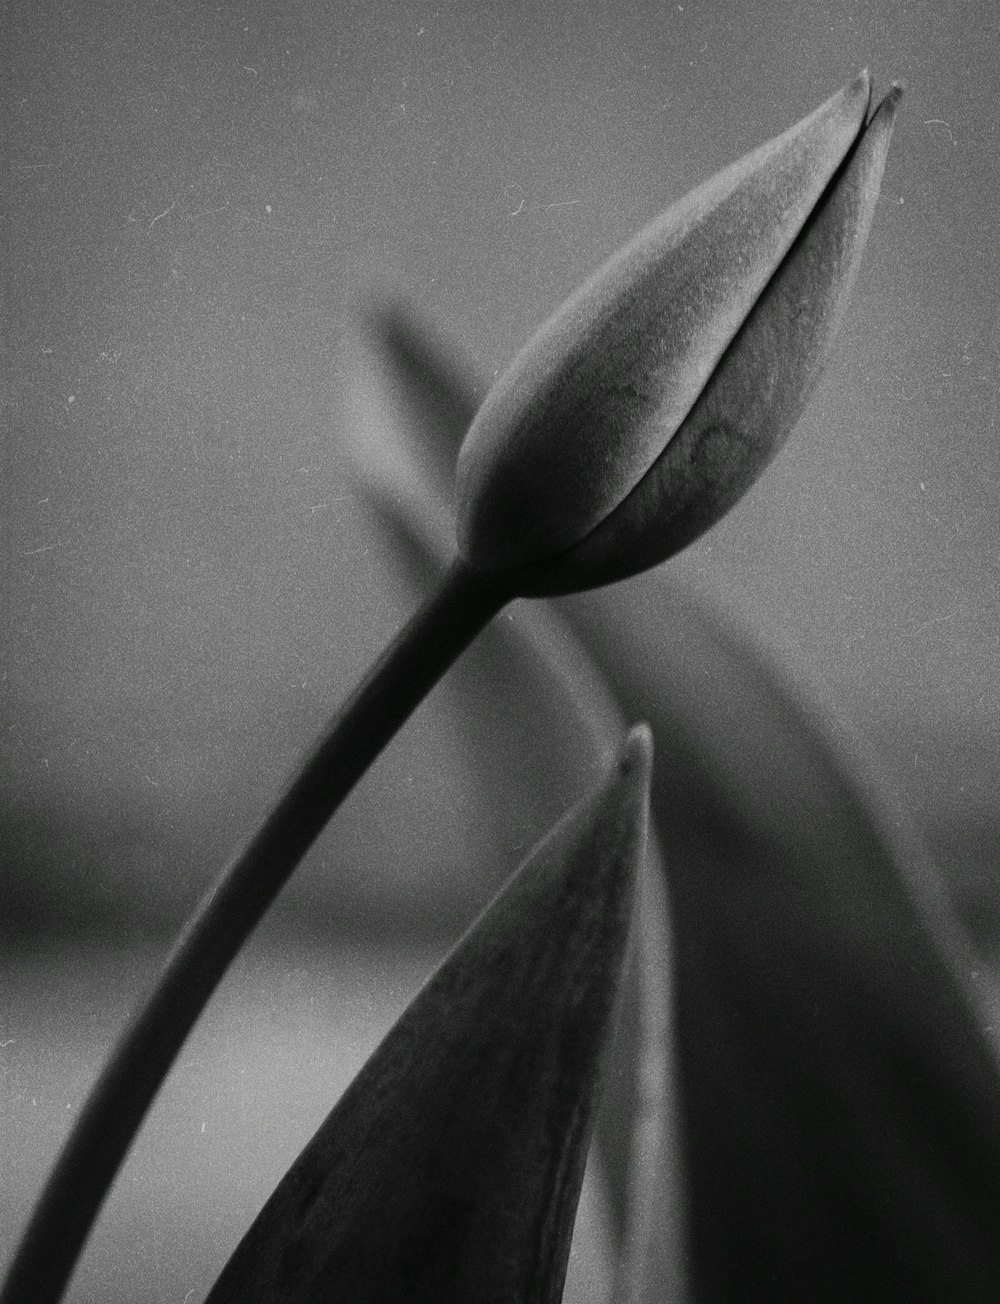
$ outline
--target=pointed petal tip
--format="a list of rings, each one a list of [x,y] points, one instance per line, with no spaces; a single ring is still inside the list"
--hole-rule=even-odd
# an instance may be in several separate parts
[[[861,109],[862,114],[866,113],[870,104],[872,86],[870,74],[867,68],[862,68],[854,78],[843,87],[841,95],[845,102],[856,102]]]
[[[875,113],[883,112],[893,116],[906,88],[904,82],[897,79],[892,85],[889,91],[876,107]]]
[[[904,84],[898,81],[893,83],[890,89],[872,111],[865,129],[865,136],[871,138],[870,148],[880,147],[883,151],[887,149],[894,127],[897,109],[904,92]]]

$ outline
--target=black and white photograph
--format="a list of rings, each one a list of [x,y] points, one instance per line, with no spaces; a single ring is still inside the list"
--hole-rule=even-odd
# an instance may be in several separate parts
[[[949,7],[924,0],[483,0],[1,0],[2,230],[0,261],[0,1304],[996,1304],[1000,1286],[1000,9],[984,0]]]

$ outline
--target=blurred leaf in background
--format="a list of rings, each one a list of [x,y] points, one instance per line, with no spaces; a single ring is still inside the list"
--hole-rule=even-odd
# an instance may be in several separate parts
[[[654,787],[653,826],[661,833],[670,917],[674,1048],[669,1056],[675,1168],[662,1178],[687,1227],[693,1298],[741,1300],[763,1294],[774,1299],[987,1299],[1000,1282],[993,1227],[1000,1205],[1000,1065],[991,1021],[998,1006],[995,984],[979,972],[943,884],[878,778],[833,741],[829,727],[766,660],[681,592],[657,589],[671,620],[628,584],[586,594],[560,606],[597,673],[626,714],[643,704],[667,743]],[[393,486],[377,444],[349,442],[357,473],[389,522],[432,556],[448,482],[435,474],[464,422],[452,428],[412,420],[397,428],[392,469],[405,477]],[[423,336],[423,379],[409,368],[417,322],[390,307],[370,325],[370,375],[385,368],[400,387],[439,389],[456,366],[453,353],[436,362],[429,336]],[[533,603],[516,609],[511,633],[539,647],[538,611]],[[559,677],[543,645],[540,659]],[[464,390],[452,390],[457,414]]]

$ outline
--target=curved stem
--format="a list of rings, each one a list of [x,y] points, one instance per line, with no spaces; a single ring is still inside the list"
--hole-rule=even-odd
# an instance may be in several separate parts
[[[55,1304],[61,1295],[114,1177],[149,1107],[187,1035],[232,960],[328,820],[372,762],[456,658],[513,594],[455,561],[437,590],[400,632],[339,711],[255,837],[218,880],[180,937],[147,1004],[134,1018],[105,1065],[47,1182],[11,1267],[0,1304]]]

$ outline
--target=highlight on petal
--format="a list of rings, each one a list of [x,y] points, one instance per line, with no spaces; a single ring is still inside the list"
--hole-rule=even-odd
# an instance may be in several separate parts
[[[275,1191],[227,1266],[209,1297],[213,1304],[297,1304],[325,1299],[433,1302],[559,1300],[596,1102],[614,1022],[646,834],[651,748],[649,732],[642,725],[631,731],[601,788],[564,816],[405,1011]]]
[[[837,320],[870,223],[885,148],[872,142],[862,184],[850,180],[846,197],[838,197],[846,160],[864,136],[871,84],[864,72],[803,121],[718,174],[673,206],[602,267],[533,338],[487,396],[461,448],[458,469],[458,542],[467,563],[489,573],[523,573],[522,592],[564,592],[628,574],[662,558],[720,516],[753,479],[784,437],[812,384]],[[734,406],[752,379],[768,380],[749,431]],[[784,298],[812,317],[812,346],[804,350],[782,311]],[[774,281],[788,275],[790,289],[768,292]],[[874,135],[886,139],[887,108]],[[594,536],[584,559],[571,555]],[[620,516],[605,536],[602,529],[616,511]],[[633,497],[652,471],[655,478]]]

